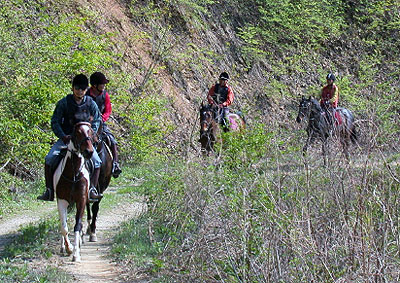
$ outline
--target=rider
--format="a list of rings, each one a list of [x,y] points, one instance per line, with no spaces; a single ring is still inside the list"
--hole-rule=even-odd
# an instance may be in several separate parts
[[[222,116],[222,119],[218,119],[219,123],[226,129],[226,117],[229,112],[228,106],[230,106],[234,99],[234,94],[232,88],[228,84],[229,76],[227,72],[222,72],[219,77],[219,82],[212,86],[209,91],[207,97],[208,102],[212,106],[217,105],[219,110],[217,114]]]
[[[117,178],[122,171],[120,168],[118,161],[117,143],[113,135],[107,126],[105,122],[108,120],[112,110],[109,93],[105,90],[105,86],[109,81],[103,73],[99,72],[94,72],[90,77],[90,82],[91,86],[88,90],[86,94],[90,96],[96,103],[100,111],[102,117],[103,127],[103,132],[109,137],[111,144],[111,149],[113,157],[113,167],[112,172],[114,178]]]
[[[38,200],[54,201],[53,172],[60,160],[59,156],[61,151],[70,141],[75,123],[84,121],[91,122],[93,132],[96,133],[101,121],[100,113],[96,104],[91,98],[84,96],[88,87],[88,80],[85,75],[79,74],[74,77],[72,83],[72,90],[73,94],[68,95],[57,102],[51,121],[51,126],[54,133],[58,138],[57,142],[53,145],[50,151],[45,158],[45,178],[46,190],[42,195],[37,197]],[[94,171],[90,181],[89,199],[94,200],[100,199],[102,195],[97,193],[96,187],[98,182],[101,161],[95,149],[91,158],[94,164]]]
[[[322,109],[326,110],[331,115],[327,115],[329,123],[330,122],[331,122],[330,116],[335,114],[334,113],[334,112],[338,105],[339,97],[339,89],[338,87],[335,83],[334,85],[335,77],[332,73],[329,73],[326,78],[327,82],[327,85],[322,88],[320,102]]]

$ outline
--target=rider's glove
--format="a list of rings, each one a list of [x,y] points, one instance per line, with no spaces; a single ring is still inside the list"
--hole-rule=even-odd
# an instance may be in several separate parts
[[[63,142],[67,145],[71,139],[71,135],[64,135],[66,136],[62,137]]]

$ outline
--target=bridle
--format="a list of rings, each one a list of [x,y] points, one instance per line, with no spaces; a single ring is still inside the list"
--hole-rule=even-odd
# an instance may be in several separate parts
[[[76,169],[73,160],[75,156],[78,157],[83,154],[81,148],[83,143],[90,140],[93,145],[93,141],[92,137],[88,136],[82,138],[79,142],[77,141],[76,140],[76,136],[73,134],[71,139],[74,145],[75,150],[73,149],[69,149],[68,147],[68,151],[71,153],[71,157],[74,175],[72,180],[66,177],[62,173],[62,177],[68,181],[72,183],[76,183],[82,179],[83,177],[82,170],[85,164],[85,162],[81,162],[80,166],[77,171]],[[85,125],[90,127],[90,132],[91,130],[91,124],[86,122],[82,122],[77,124],[76,124],[74,128],[74,134],[75,133],[76,127],[81,125]]]
[[[93,138],[91,136],[87,136],[83,138],[78,142],[76,141],[76,137],[73,133],[72,138],[72,140],[74,144],[74,146],[77,150],[79,153],[83,153],[82,152],[81,148],[83,143],[87,141],[91,141],[92,145],[93,143]],[[76,126],[85,125],[89,126],[89,131],[91,131],[91,124],[87,122],[81,122],[76,125],[75,124],[74,131],[75,134],[75,128]]]
[[[201,130],[200,128],[201,135],[203,135],[210,131],[210,124],[212,123],[213,117],[212,112],[210,115],[211,110],[205,109],[201,111],[201,118],[202,118],[200,122]],[[210,120],[212,121],[207,121]]]

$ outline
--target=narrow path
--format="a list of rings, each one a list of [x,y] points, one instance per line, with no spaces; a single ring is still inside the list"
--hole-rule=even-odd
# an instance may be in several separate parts
[[[144,203],[139,200],[135,201],[129,198],[129,201],[114,203],[111,208],[100,208],[97,224],[97,242],[89,242],[87,234],[84,237],[84,242],[81,248],[81,257],[82,261],[78,263],[72,261],[72,256],[62,256],[58,253],[59,247],[59,243],[57,240],[57,251],[55,255],[48,260],[40,259],[37,263],[35,259],[33,265],[46,266],[52,265],[63,270],[73,277],[73,282],[125,282],[121,269],[107,257],[111,244],[111,238],[118,230],[121,223],[133,218],[138,217],[146,208]],[[49,216],[57,213],[56,202],[44,202],[43,205],[33,211],[22,211],[20,215],[7,217],[0,222],[0,255],[5,246],[9,243],[19,234],[18,230],[22,227],[37,222]],[[72,241],[73,233],[70,233],[70,240]],[[87,222],[84,226],[84,231],[86,231]],[[115,191],[110,189],[111,194]]]
[[[98,242],[88,242],[88,236],[84,236],[85,243],[83,243],[81,253],[82,261],[78,263],[72,262],[72,256],[66,257],[60,257],[59,267],[73,276],[75,282],[123,282],[121,271],[115,264],[105,257],[106,256],[110,247],[110,236],[115,233],[121,223],[138,216],[143,210],[145,206],[142,203],[137,202],[131,203],[117,204],[112,210],[102,214],[101,211],[97,223],[97,229],[96,233],[98,238]]]

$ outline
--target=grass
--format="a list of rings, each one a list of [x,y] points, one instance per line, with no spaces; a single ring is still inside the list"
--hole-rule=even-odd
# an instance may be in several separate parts
[[[5,248],[3,252],[0,256],[0,260],[3,264],[0,265],[0,282],[70,282],[71,278],[64,272],[52,266],[42,262],[39,264],[35,263],[36,260],[48,259],[56,253],[56,245],[50,243],[58,243],[59,236],[58,231],[59,224],[57,215],[53,215],[34,224],[30,224],[19,230],[18,233]]]
[[[18,262],[19,260],[8,261],[6,260],[2,260],[0,266],[0,281],[5,283],[12,282],[38,282],[42,283],[49,282],[57,282],[61,283],[66,282],[71,282],[72,278],[63,272],[56,268],[52,267],[47,267],[40,269],[32,270],[31,266],[27,263]]]

